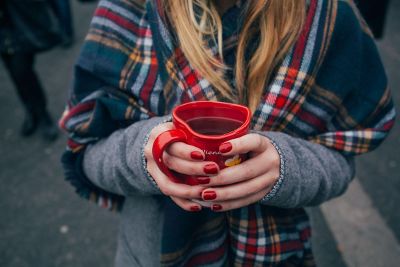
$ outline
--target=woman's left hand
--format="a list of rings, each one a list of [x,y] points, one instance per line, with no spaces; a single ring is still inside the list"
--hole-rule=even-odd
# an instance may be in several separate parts
[[[206,189],[202,191],[202,196],[203,200],[211,202],[211,209],[215,211],[225,211],[246,206],[261,200],[272,188],[279,178],[280,172],[280,157],[277,151],[268,138],[258,134],[248,134],[244,136],[224,143],[224,149],[230,151],[222,154],[226,156],[249,153],[249,159],[240,164],[221,170],[217,176],[202,179],[209,181]],[[229,144],[231,145],[231,149],[229,150]]]

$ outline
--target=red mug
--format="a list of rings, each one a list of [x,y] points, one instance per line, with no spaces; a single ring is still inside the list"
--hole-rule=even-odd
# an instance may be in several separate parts
[[[245,106],[230,103],[206,101],[197,101],[183,104],[175,107],[172,113],[172,119],[175,129],[166,131],[162,133],[155,139],[152,150],[153,156],[159,168],[174,182],[195,185],[199,184],[195,176],[185,175],[174,172],[167,167],[163,161],[163,153],[168,146],[174,142],[183,142],[199,148],[203,150],[205,155],[205,161],[212,161],[218,164],[220,169],[236,165],[246,160],[246,154],[242,154],[228,157],[222,156],[219,150],[219,146],[225,142],[242,136],[248,134],[251,116],[251,111]]]

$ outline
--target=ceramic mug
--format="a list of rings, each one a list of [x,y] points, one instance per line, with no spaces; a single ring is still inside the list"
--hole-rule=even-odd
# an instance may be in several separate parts
[[[222,102],[204,101],[197,101],[183,104],[175,107],[172,113],[172,119],[175,129],[169,130],[162,133],[155,139],[152,149],[153,156],[159,168],[174,182],[195,185],[199,184],[195,176],[186,175],[177,173],[169,169],[163,162],[163,153],[168,146],[175,142],[183,142],[201,149],[205,155],[205,161],[214,161],[221,169],[239,164],[246,159],[246,154],[242,154],[228,157],[222,155],[219,151],[219,146],[223,143],[242,136],[248,133],[251,116],[251,112],[247,107],[240,105]]]

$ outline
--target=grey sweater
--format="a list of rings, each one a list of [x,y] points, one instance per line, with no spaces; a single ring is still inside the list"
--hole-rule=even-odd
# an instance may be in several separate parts
[[[83,164],[84,172],[93,183],[106,190],[126,196],[125,204],[121,214],[121,221],[116,260],[116,267],[135,266],[158,266],[163,217],[163,211],[158,201],[161,193],[147,172],[144,159],[143,150],[149,132],[157,125],[165,121],[167,117],[158,117],[138,122],[125,129],[118,130],[108,137],[88,147],[85,153]],[[283,133],[273,132],[256,132],[269,138],[280,153],[281,165],[280,176],[272,191],[259,202],[263,204],[284,208],[289,208],[316,205],[343,193],[354,175],[354,161],[343,156],[339,153],[317,144],[301,139],[295,138]]]

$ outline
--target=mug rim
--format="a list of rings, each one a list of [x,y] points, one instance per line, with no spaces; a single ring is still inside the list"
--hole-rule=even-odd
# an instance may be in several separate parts
[[[251,116],[251,112],[249,108],[242,105],[224,102],[212,101],[194,101],[182,104],[175,107],[172,113],[173,120],[179,124],[183,125],[184,127],[189,133],[198,138],[210,140],[215,141],[219,141],[223,139],[232,139],[246,133],[248,129],[250,122]],[[208,107],[206,106],[212,107],[216,105],[230,108],[239,109],[244,114],[246,119],[241,125],[241,126],[234,130],[224,134],[218,135],[207,135],[199,133],[193,130],[184,120],[180,118],[177,114],[180,110],[192,105],[199,105],[203,107]]]

